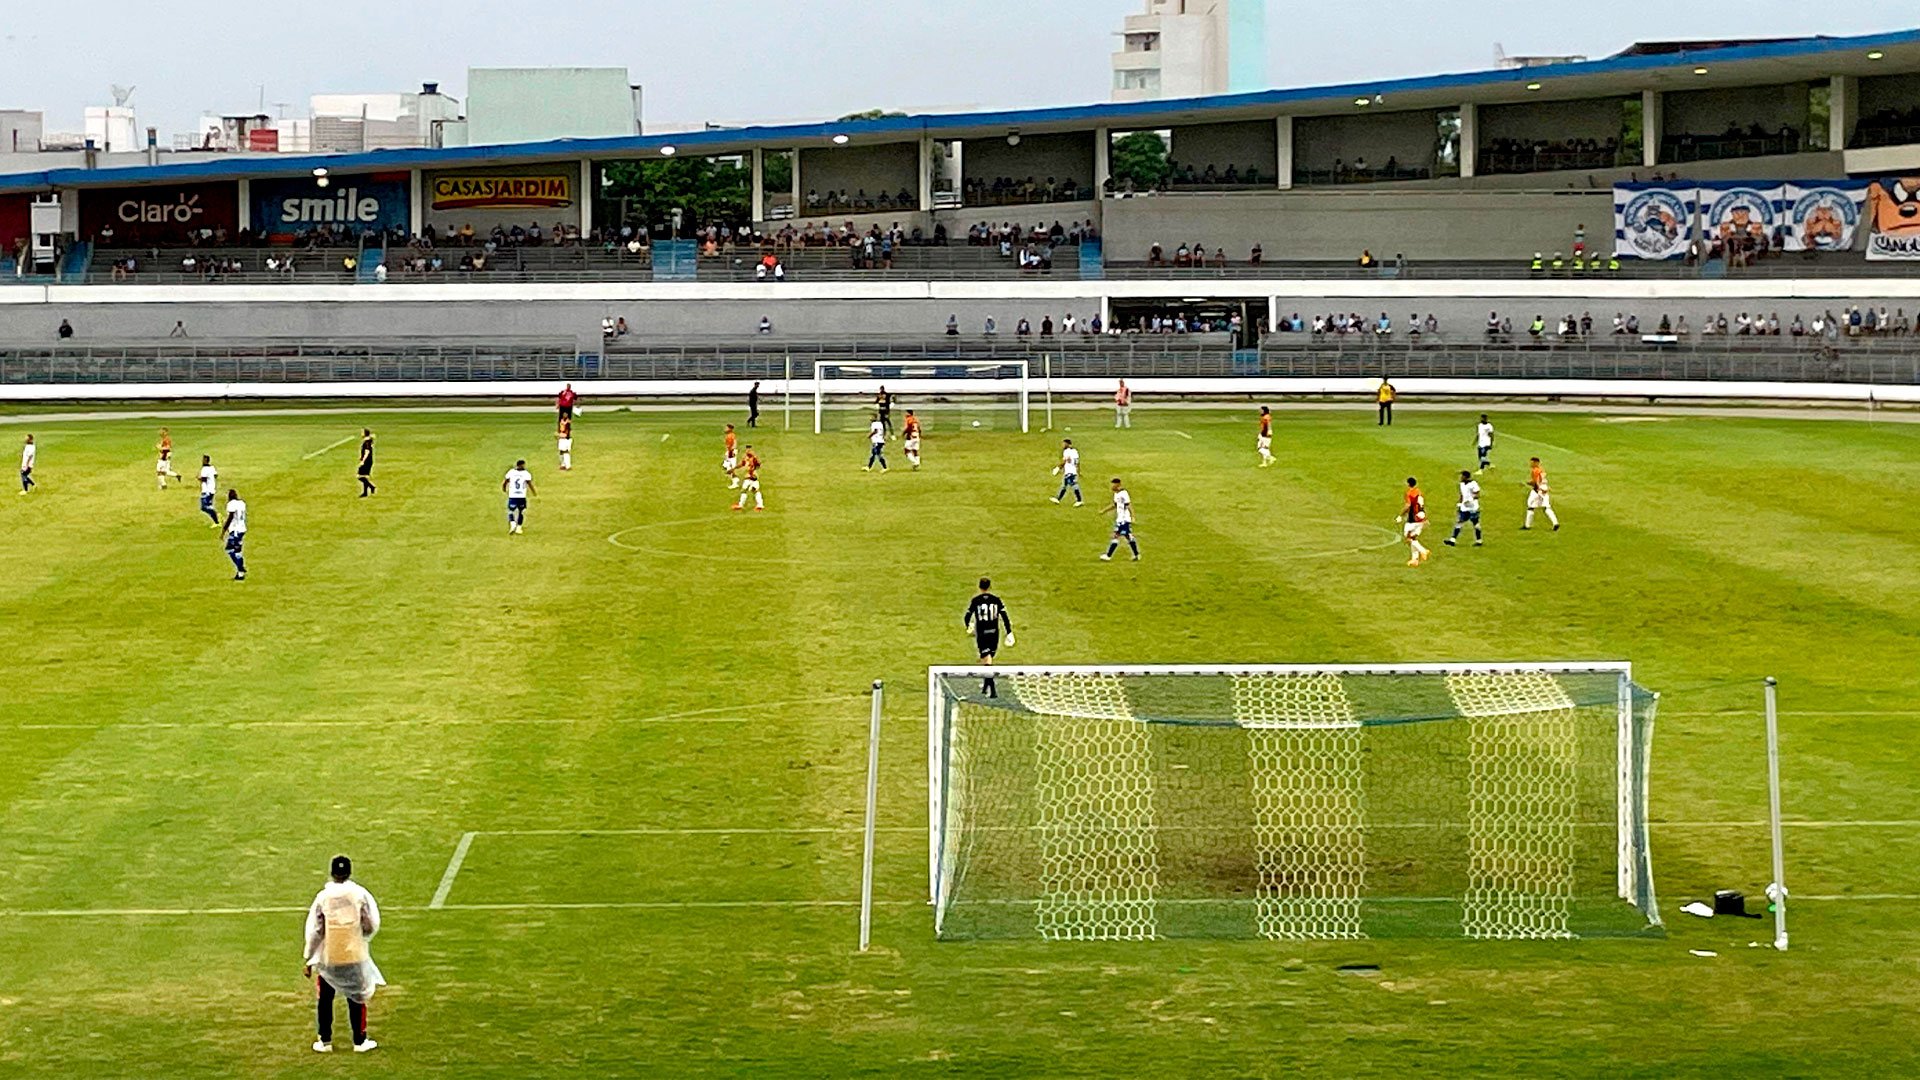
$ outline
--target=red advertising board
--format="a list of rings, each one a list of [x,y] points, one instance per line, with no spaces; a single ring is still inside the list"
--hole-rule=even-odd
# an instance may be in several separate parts
[[[115,189],[82,189],[80,201],[80,229],[82,239],[99,239],[104,229],[112,229],[112,245],[183,242],[196,234],[224,230],[230,235],[237,231],[237,184],[229,183],[177,184]]]
[[[252,152],[279,152],[279,130],[270,128],[254,128],[247,131],[248,150]]]
[[[0,257],[15,254],[21,241],[29,237],[31,226],[31,196],[24,194],[0,195]]]

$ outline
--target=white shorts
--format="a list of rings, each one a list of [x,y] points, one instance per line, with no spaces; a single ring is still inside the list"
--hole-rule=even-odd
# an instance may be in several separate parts
[[[1527,509],[1545,509],[1551,507],[1550,492],[1530,489],[1527,500]]]
[[[723,457],[722,466],[723,470],[730,472],[734,470],[737,466],[737,456],[733,454],[728,454]]]
[[[760,491],[760,482],[756,479],[745,479],[742,484],[742,490],[751,492]]]
[[[918,454],[920,447],[920,440],[918,436],[904,440],[903,447],[906,452]]]
[[[1271,443],[1271,436],[1257,436],[1257,449],[1262,450],[1266,450],[1270,449]]]
[[[1411,539],[1419,537],[1424,530],[1425,522],[1421,521],[1408,521],[1403,524],[1403,538]]]
[[[167,474],[171,469],[170,459],[166,458],[159,458],[156,463],[156,474]]]
[[[562,437],[557,440],[557,446],[559,451],[565,453],[571,451],[572,439],[569,437]]]

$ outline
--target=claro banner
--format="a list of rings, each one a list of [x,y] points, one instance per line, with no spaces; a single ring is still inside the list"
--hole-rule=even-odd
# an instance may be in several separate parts
[[[113,246],[140,243],[184,241],[194,234],[223,229],[231,233],[237,230],[237,184],[228,182],[82,191],[80,201],[80,226],[82,238],[92,239],[102,236],[110,227]]]
[[[430,201],[433,210],[450,210],[468,208],[533,208],[570,206],[573,201],[573,177],[562,173],[547,175],[438,175],[431,178]]]
[[[327,227],[342,228],[352,233],[409,227],[409,183],[406,173],[351,176],[330,176],[328,186],[320,188],[312,177],[254,181],[251,186],[252,228],[258,233],[273,236],[295,235]]]

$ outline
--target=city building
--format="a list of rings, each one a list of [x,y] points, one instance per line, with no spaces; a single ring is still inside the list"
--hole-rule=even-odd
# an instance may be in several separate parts
[[[35,153],[40,149],[44,134],[44,114],[38,111],[14,109],[0,109],[0,154]]]
[[[1121,47],[1111,55],[1113,75],[1112,100],[1125,102],[1255,91],[1266,87],[1265,0],[1147,0],[1145,13],[1126,17],[1121,33]]]
[[[542,68],[470,68],[468,74],[468,106],[464,143],[470,146],[565,138],[627,137],[642,133],[641,87],[631,84],[627,67],[546,67]]]
[[[450,123],[458,123],[461,117],[460,101],[439,92],[439,84],[427,81],[417,93],[366,93],[314,95],[310,100],[312,122],[308,138],[310,150],[353,152],[381,149],[398,149],[459,144],[443,141],[443,129]]]

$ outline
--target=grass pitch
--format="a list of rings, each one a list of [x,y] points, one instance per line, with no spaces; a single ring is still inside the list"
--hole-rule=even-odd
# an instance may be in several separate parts
[[[1279,412],[1274,469],[1255,468],[1252,410],[1137,410],[1135,430],[1114,433],[1104,412],[1059,413],[1085,454],[1089,507],[1051,506],[1057,432],[1017,435],[930,416],[924,469],[864,475],[862,436],[743,431],[765,458],[766,514],[735,513],[717,464],[722,413],[587,412],[576,427],[576,470],[555,470],[549,413],[356,413],[173,420],[181,471],[206,452],[250,505],[249,581],[236,584],[191,486],[153,490],[154,420],[0,424],[6,448],[35,432],[42,490],[0,506],[0,607],[9,653],[0,681],[0,1073],[10,1076],[355,1075],[1260,1075],[1300,1070],[1623,1075],[1913,1072],[1920,940],[1920,645],[1919,426],[1699,416],[1668,420],[1503,411],[1481,550],[1438,548],[1451,516],[1453,471],[1471,463],[1472,413],[1406,405],[1391,430],[1361,412]],[[1656,941],[1049,944],[933,941],[925,897],[924,669],[972,659],[959,614],[981,573],[1009,603],[1019,634],[1006,662],[1295,662],[1625,658],[1664,699],[1653,743],[1653,864],[1670,934]],[[391,983],[373,1001],[374,1055],[311,1055],[311,988],[298,973],[301,916],[335,851],[348,851],[387,915],[375,951]],[[1757,894],[1768,878],[1759,677],[1781,677],[1793,951],[1761,949],[1771,923],[1691,919],[1678,905],[1728,886]],[[888,680],[874,952],[854,953],[867,684]],[[1145,561],[1105,564],[1104,479],[1120,474],[1134,493]],[[1409,570],[1390,524],[1409,473],[1430,493],[1434,561]],[[1564,531],[1519,533],[1526,456],[1545,457]],[[539,485],[524,536],[506,536],[499,477],[524,455]],[[379,433],[379,496],[356,500],[351,440],[364,422]]]

